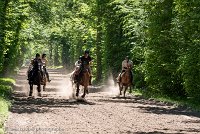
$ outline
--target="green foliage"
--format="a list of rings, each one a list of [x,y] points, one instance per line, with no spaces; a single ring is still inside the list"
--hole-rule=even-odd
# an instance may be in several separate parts
[[[182,90],[182,81],[180,78],[180,74],[177,73],[177,71],[178,65],[176,59],[177,61],[178,56],[176,53],[177,47],[174,46],[173,38],[171,34],[172,25],[171,25],[174,14],[173,13],[173,1],[171,0],[166,0],[164,1],[151,1],[147,3],[146,3],[145,7],[147,11],[148,18],[147,21],[148,31],[145,32],[147,39],[147,44],[146,44],[144,56],[145,56],[145,65],[144,63],[145,71],[145,79],[151,89],[162,93],[171,96],[176,95],[174,96],[179,95],[184,96],[185,94],[184,90]]]
[[[8,78],[0,78],[0,132],[3,132],[3,128],[5,120],[7,119],[8,113],[9,108],[11,104],[9,100],[7,99],[11,96],[12,92],[12,88],[11,86],[16,82],[12,79]]]
[[[9,107],[11,106],[11,103],[5,99],[0,96],[0,132],[1,134],[4,133],[3,126],[4,128],[4,123],[6,120],[8,116]]]
[[[15,82],[16,81],[10,78],[0,78],[0,85],[5,85],[12,86]]]
[[[70,70],[74,68],[74,63],[85,49],[90,49],[91,55],[93,59],[93,64],[92,68],[95,81],[100,82],[105,81],[111,72],[116,78],[121,69],[121,63],[125,56],[129,55],[134,64],[133,70],[134,74],[135,87],[145,89],[153,93],[157,92],[162,95],[173,96],[189,97],[199,98],[199,71],[199,54],[200,43],[199,38],[199,21],[200,17],[199,13],[200,2],[197,1],[165,0],[160,1],[156,0],[147,1],[139,0],[59,0],[52,1],[46,0],[38,0],[20,1],[10,0],[10,1],[0,1],[0,37],[0,71],[2,75],[12,72],[21,66],[22,62],[27,62],[34,57],[36,53],[46,53],[49,61],[49,65],[63,66]]]
[[[13,79],[9,78],[0,78],[0,96],[4,98],[8,98],[11,94],[12,90],[12,87],[15,82]]]
[[[193,97],[197,99],[200,97],[200,90],[199,86],[200,84],[198,80],[200,75],[199,74],[200,71],[199,66],[199,62],[200,62],[199,58],[199,54],[200,42],[199,44],[200,39],[198,35],[199,31],[199,21],[200,17],[199,12],[200,10],[199,5],[200,7],[200,2],[196,1],[184,1],[176,0],[175,2],[176,6],[175,7],[175,11],[177,15],[174,20],[173,25],[174,23],[174,36],[176,39],[176,43],[178,47],[179,45],[179,51],[177,52],[179,56],[178,60],[180,65],[178,70],[180,73],[184,82],[183,83],[184,88],[188,95],[188,96]]]

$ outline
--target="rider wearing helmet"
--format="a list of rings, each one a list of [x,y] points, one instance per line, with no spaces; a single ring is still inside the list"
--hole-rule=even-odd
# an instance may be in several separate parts
[[[81,67],[87,67],[88,70],[90,74],[90,78],[89,83],[91,85],[92,74],[90,64],[91,66],[92,59],[89,54],[89,50],[85,50],[84,55],[80,58],[81,62]]]
[[[131,68],[133,67],[133,63],[129,58],[129,56],[126,56],[124,60],[122,62],[122,70],[118,77],[117,78],[117,82],[120,82],[121,81],[121,77],[122,73],[126,71],[126,69]],[[131,70],[131,83],[133,80],[133,74]]]
[[[35,77],[36,72],[41,69],[39,67],[41,66],[38,66],[42,64],[40,57],[40,55],[38,52],[35,57],[31,62],[32,68],[28,73],[28,79],[26,80],[30,80]]]

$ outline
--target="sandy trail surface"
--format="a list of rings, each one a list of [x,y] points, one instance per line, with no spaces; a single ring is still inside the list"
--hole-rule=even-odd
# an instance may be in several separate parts
[[[13,98],[13,104],[10,110],[9,118],[6,122],[5,127],[7,134],[93,134],[97,133],[102,134],[143,134],[191,134],[200,133],[200,113],[192,112],[184,108],[178,108],[171,104],[167,104],[153,100],[146,100],[142,98],[128,94],[127,98],[116,97],[115,93],[118,89],[110,85],[105,87],[103,91],[95,87],[91,87],[85,100],[75,99],[71,98],[72,91],[71,84],[69,80],[69,76],[63,69],[49,69],[49,73],[52,80],[47,86],[45,91],[41,92],[43,97],[38,97],[35,88],[34,93],[34,98],[28,98],[29,87],[26,76],[26,68],[22,68],[16,79],[16,83]]]

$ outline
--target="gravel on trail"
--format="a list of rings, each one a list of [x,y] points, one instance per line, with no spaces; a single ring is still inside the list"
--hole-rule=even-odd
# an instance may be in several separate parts
[[[9,116],[5,124],[6,134],[195,134],[200,133],[200,113],[190,111],[185,108],[178,108],[174,105],[156,101],[154,100],[147,100],[140,97],[129,94],[128,93],[126,98],[118,97],[114,94],[118,89],[118,87],[104,86],[104,90],[96,90],[99,88],[90,88],[89,93],[84,99],[74,99],[71,97],[72,91],[71,85],[68,74],[64,73],[65,71],[61,69],[49,69],[49,73],[52,80],[51,82],[47,84],[46,90],[42,92],[42,97],[38,97],[35,89],[33,98],[28,98],[29,85],[28,84],[26,74],[26,68],[22,68],[16,79],[16,83],[13,95],[13,104],[10,110]]]

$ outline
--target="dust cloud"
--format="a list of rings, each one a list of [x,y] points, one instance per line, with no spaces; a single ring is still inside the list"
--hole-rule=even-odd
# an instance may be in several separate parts
[[[57,92],[56,90],[57,96],[59,96],[63,98],[68,99],[73,98],[74,90],[72,83],[72,80],[71,82],[70,77],[71,73],[70,73],[66,75],[61,79],[57,82],[57,87],[56,85]]]
[[[119,95],[119,89],[118,84],[115,84],[114,79],[112,75],[110,75],[107,81],[107,83],[105,87],[104,86],[104,91],[109,95],[115,95],[113,96],[118,95]]]

